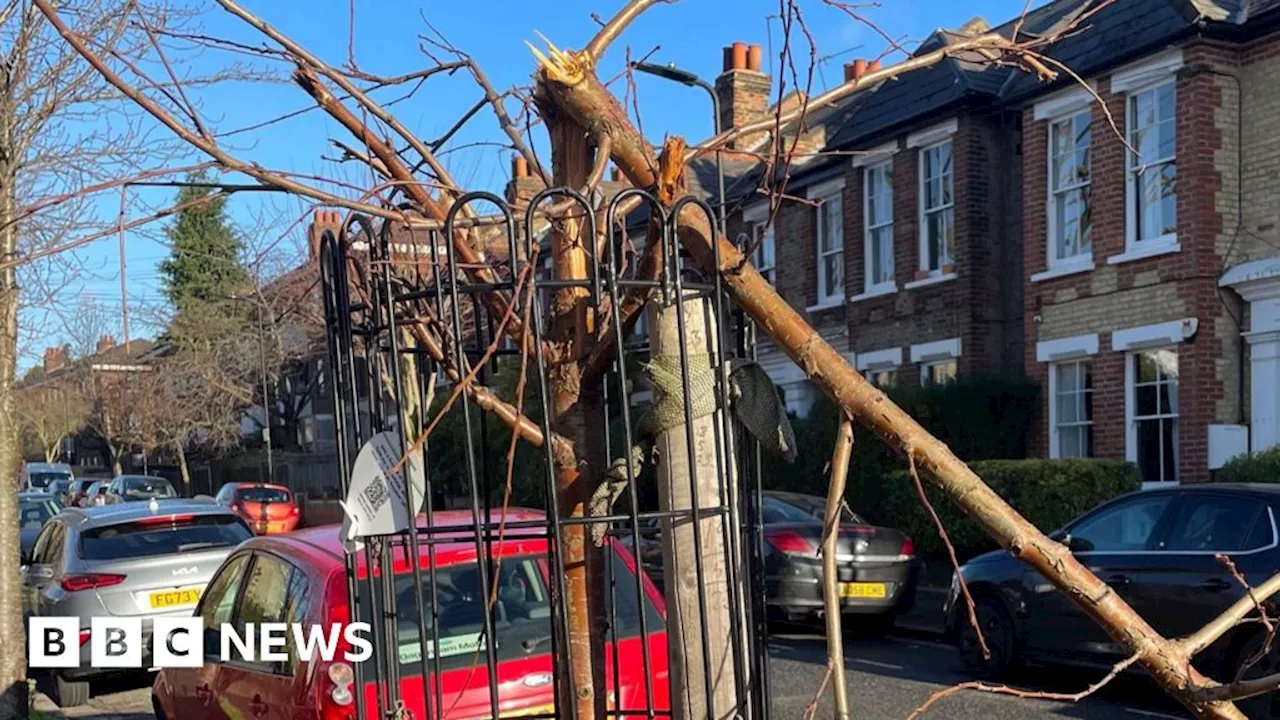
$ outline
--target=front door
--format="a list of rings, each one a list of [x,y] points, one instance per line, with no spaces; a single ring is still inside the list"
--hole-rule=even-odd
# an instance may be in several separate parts
[[[1155,562],[1151,551],[1158,545],[1175,494],[1167,492],[1153,492],[1127,497],[1100,508],[1068,526],[1063,541],[1069,543],[1078,560],[1142,614],[1142,597],[1134,592],[1145,581]],[[1119,653],[1119,646],[1068,597],[1035,572],[1028,570],[1024,583],[1029,632],[1027,642],[1030,649],[1080,660],[1105,661]]]

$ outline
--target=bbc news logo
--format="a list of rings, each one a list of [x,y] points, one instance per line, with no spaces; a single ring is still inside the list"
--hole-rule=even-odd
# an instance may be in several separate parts
[[[78,617],[31,617],[28,626],[28,666],[35,668],[75,668],[81,666],[83,648],[87,645],[90,651],[90,666],[97,668],[189,668],[202,666],[206,658],[215,654],[221,661],[286,662],[293,656],[307,663],[315,659],[333,663],[342,639],[346,645],[341,658],[348,663],[362,662],[372,657],[371,630],[368,623],[357,623],[307,626],[289,623],[246,623],[242,630],[230,624],[221,624],[217,648],[205,648],[206,635],[202,617],[153,618],[150,637],[144,632],[142,618],[94,617],[86,630]],[[289,652],[291,638],[294,654]]]

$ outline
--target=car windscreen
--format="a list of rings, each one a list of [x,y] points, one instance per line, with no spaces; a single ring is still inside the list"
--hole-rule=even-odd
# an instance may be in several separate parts
[[[68,491],[71,485],[71,481],[66,479],[62,479],[60,480],[56,480],[51,483],[48,488],[50,492],[57,493],[64,493]]]
[[[176,497],[176,493],[168,481],[162,478],[126,478],[123,483],[123,496],[127,499],[171,498]]]
[[[291,493],[287,490],[279,488],[255,487],[243,488],[237,492],[238,499],[242,502],[269,503],[286,503],[292,500]]]
[[[29,483],[32,488],[41,489],[49,488],[50,483],[59,480],[68,480],[70,476],[66,473],[54,472],[32,472],[29,476]]]
[[[813,517],[825,521],[826,513],[826,500],[821,498],[789,497],[784,500],[776,498],[766,498],[766,507],[771,499],[776,500],[780,503],[798,508]],[[845,506],[841,510],[841,523],[865,524],[865,521]]]
[[[111,560],[172,554],[213,548],[234,546],[251,537],[251,533],[238,517],[231,515],[178,515],[149,517],[138,520],[89,529],[81,533],[80,546],[80,557],[87,560]]]
[[[57,514],[60,510],[59,504],[49,499],[31,500],[22,499],[20,503],[20,525],[22,529],[39,528],[50,518]]]
[[[432,583],[426,567],[422,573],[423,602],[428,614],[423,624],[428,648],[426,673],[434,672],[436,654],[441,672],[486,665],[488,660],[484,631],[485,598],[481,590],[478,564],[466,563],[439,568],[434,575],[438,621],[430,615]],[[497,568],[497,593],[491,617],[496,638],[495,659],[498,663],[551,653],[552,638],[550,595],[546,582],[548,562],[544,554],[504,558]],[[641,635],[634,574],[611,552],[614,562],[608,563],[606,587],[612,589],[605,603],[610,630],[606,641],[620,640]],[[395,577],[398,655],[403,675],[422,673],[423,655],[412,573]],[[646,596],[645,601],[647,630],[651,633],[665,629],[659,611]],[[360,579],[358,616],[370,623],[369,581]],[[385,607],[379,589],[374,596]]]

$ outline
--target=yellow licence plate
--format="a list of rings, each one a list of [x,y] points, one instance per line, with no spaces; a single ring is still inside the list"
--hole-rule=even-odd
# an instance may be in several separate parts
[[[851,583],[840,583],[840,595],[845,598],[885,598],[887,595],[887,586],[883,583],[871,583],[849,582]]]
[[[194,589],[182,590],[158,592],[150,594],[150,604],[152,608],[160,608],[175,607],[194,604],[198,602],[199,598],[199,591]]]

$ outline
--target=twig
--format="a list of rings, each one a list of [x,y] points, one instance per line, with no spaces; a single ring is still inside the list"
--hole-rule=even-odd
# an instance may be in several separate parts
[[[804,716],[805,720],[813,720],[822,695],[824,693],[826,686],[831,680],[833,672],[832,668],[829,663],[812,701],[806,705]]]
[[[963,683],[935,692],[920,706],[914,710],[907,720],[918,720],[932,705],[945,698],[964,690],[973,690],[990,693],[1008,695],[1026,699],[1034,699],[1067,702],[1077,702],[1096,692],[1109,683],[1123,671],[1134,664],[1139,658],[1139,653],[1117,663],[1105,677],[1078,693],[1060,693],[1026,690],[1000,685],[992,685],[976,681]]]
[[[919,498],[931,517],[948,552],[949,557],[962,594],[965,600],[969,621],[974,630],[984,658],[989,660],[991,655],[976,615],[975,604],[960,570],[955,550],[943,523],[928,498],[917,470],[914,458],[914,449],[908,446],[905,450],[909,465],[910,473],[915,485]]]
[[[598,62],[610,45],[634,19],[652,6],[659,3],[670,3],[675,0],[629,0],[626,5],[608,21],[604,25],[584,49],[594,61]]]
[[[1260,603],[1265,602],[1280,590],[1280,572],[1261,584],[1255,587],[1250,594],[1243,596],[1219,616],[1205,625],[1195,633],[1179,642],[1189,657],[1193,657],[1216,641],[1256,609]]]

